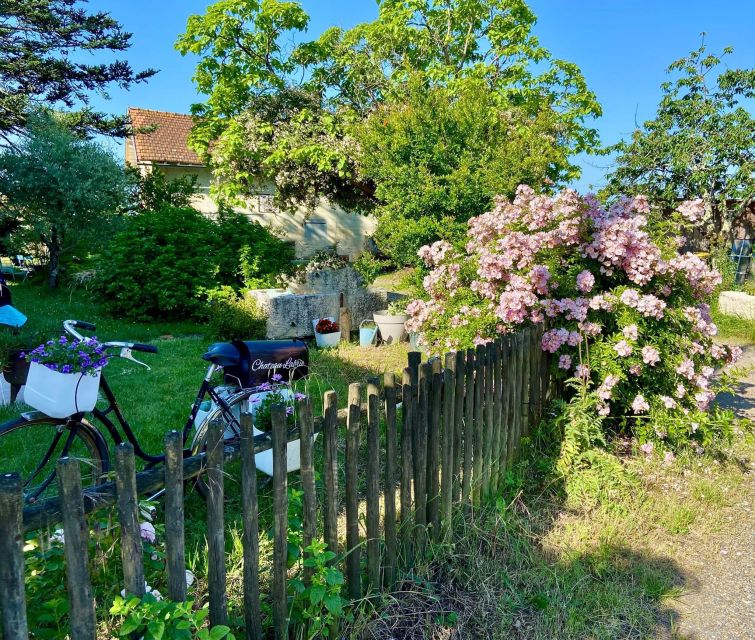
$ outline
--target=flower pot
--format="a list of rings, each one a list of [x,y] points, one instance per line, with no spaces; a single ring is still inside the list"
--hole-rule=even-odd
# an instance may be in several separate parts
[[[325,334],[317,333],[316,327],[320,319],[314,319],[312,322],[317,348],[330,348],[337,347],[341,340],[341,331]],[[336,322],[335,318],[331,317],[323,318],[332,322]]]
[[[388,344],[392,344],[404,341],[407,337],[407,332],[405,327],[405,323],[408,318],[408,314],[402,314],[394,315],[385,310],[373,312],[373,317],[375,322],[378,326],[382,340]]]
[[[97,402],[101,371],[97,370],[95,375],[76,373],[64,374],[50,369],[39,363],[31,362],[24,392],[24,400],[27,404],[51,417],[58,418],[63,418],[76,413],[91,411]]]
[[[26,382],[30,365],[25,359],[20,358],[20,352],[12,354],[2,373],[6,381],[12,385],[23,386]]]

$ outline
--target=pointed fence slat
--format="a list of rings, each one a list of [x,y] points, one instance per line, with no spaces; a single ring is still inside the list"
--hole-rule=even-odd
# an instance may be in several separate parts
[[[317,503],[314,467],[314,431],[311,401],[308,396],[297,401],[297,411],[300,433],[300,472],[303,495],[303,529],[302,546],[305,550],[315,539],[317,532]],[[309,586],[314,571],[313,567],[305,566],[303,576],[305,585]],[[305,557],[309,557],[308,552]]]
[[[324,527],[325,541],[330,551],[338,554],[339,550],[338,539],[338,507],[339,503],[338,490],[338,401],[335,391],[327,391],[324,396],[323,410],[324,446],[324,472],[325,506]]]
[[[453,489],[454,473],[453,469],[454,449],[454,413],[455,391],[455,372],[456,358],[455,353],[448,353],[445,358],[445,366],[443,374],[443,427],[442,440],[441,493],[441,505],[440,520],[444,525],[444,533],[450,525],[453,496]]]
[[[485,379],[486,367],[486,351],[484,345],[479,345],[476,350],[476,354],[474,406],[474,438],[472,492],[472,499],[474,504],[479,504],[481,495],[483,474],[484,428]]]
[[[380,563],[380,492],[379,483],[380,461],[380,413],[379,388],[377,382],[373,381],[368,384],[367,391],[368,424],[367,439],[367,468],[366,503],[367,515],[366,521],[367,541],[368,580],[370,590],[378,590],[381,584]]]
[[[412,452],[413,442],[416,388],[411,368],[407,367],[403,370],[402,379],[402,417],[401,440],[401,475],[400,498],[401,511],[400,516],[402,544],[407,565],[411,566],[411,554],[410,545],[413,527],[412,498],[413,466]]]
[[[424,548],[426,538],[427,512],[427,503],[428,497],[427,484],[428,433],[430,418],[430,399],[432,379],[432,365],[426,361],[420,367],[418,383],[418,410],[416,423],[415,473],[414,483],[415,497],[415,520],[416,524],[415,531],[416,538],[415,543],[420,554]]]
[[[89,531],[85,518],[79,460],[65,456],[57,461],[57,473],[62,513],[65,544],[64,551],[66,566],[66,577],[70,616],[70,632],[71,640],[95,640],[96,628],[94,600],[87,559]]]
[[[140,598],[145,594],[145,583],[143,563],[143,549],[139,519],[139,508],[136,487],[136,478],[134,448],[131,443],[125,442],[116,446],[116,483],[118,494],[118,508],[121,527],[121,555],[126,593]]]
[[[454,428],[453,457],[453,501],[458,502],[461,497],[461,481],[463,462],[464,404],[465,382],[465,351],[459,350],[455,355]]]
[[[463,504],[469,505],[471,501],[472,474],[473,470],[474,430],[475,384],[476,354],[473,349],[468,349],[466,353],[466,370],[465,409],[463,446],[464,450],[463,465],[463,478],[461,499]]]
[[[228,620],[227,607],[224,522],[224,422],[215,419],[209,426],[207,432],[207,484],[208,488],[207,513],[209,617],[211,626],[226,625]]]
[[[360,403],[361,393],[361,387],[357,382],[349,385],[348,400],[347,429],[346,446],[346,540],[346,576],[349,596],[352,600],[361,598],[360,554],[359,531],[359,497],[358,476],[361,409]]]
[[[288,550],[288,528],[287,423],[285,408],[282,404],[274,404],[271,408],[273,455],[273,557],[272,603],[274,640],[288,640],[287,566]]]
[[[2,616],[2,639],[7,640],[28,640],[28,626],[26,609],[22,519],[23,509],[23,493],[21,479],[17,473],[0,474],[0,559],[0,612]]]
[[[391,372],[387,372],[384,377],[385,412],[386,422],[386,457],[384,486],[385,514],[384,525],[385,547],[384,578],[384,586],[390,590],[395,583],[397,555],[396,504],[397,456],[397,425],[395,375]]]
[[[442,428],[441,417],[443,382],[440,359],[436,358],[433,362],[432,382],[430,400],[430,419],[428,427],[427,489],[428,493],[427,516],[427,523],[431,528],[433,539],[438,540],[440,529],[440,473],[441,439]]]
[[[259,576],[259,532],[256,464],[254,449],[253,419],[251,413],[244,411],[240,417],[240,427],[242,478],[241,484],[243,528],[243,550],[244,616],[247,640],[261,640],[263,636]]]
[[[485,500],[490,499],[490,485],[491,481],[493,460],[492,456],[494,427],[494,386],[495,382],[494,373],[495,362],[494,361],[494,343],[490,342],[485,345],[485,356],[486,360],[485,373],[484,402],[484,426],[483,449],[483,460],[482,495]]]
[[[165,474],[165,520],[166,568],[168,576],[168,597],[175,602],[183,602],[186,598],[187,585],[186,580],[184,508],[183,447],[182,434],[174,430],[165,435],[164,444],[166,457]]]

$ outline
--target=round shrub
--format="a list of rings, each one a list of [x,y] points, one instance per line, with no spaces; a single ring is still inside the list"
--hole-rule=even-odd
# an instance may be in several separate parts
[[[611,420],[618,429],[631,428],[642,440],[693,441],[704,445],[727,428],[714,414],[704,414],[715,394],[711,378],[715,368],[737,358],[737,350],[713,343],[716,330],[706,301],[722,278],[698,256],[677,250],[685,244],[682,234],[701,218],[702,201],[684,202],[671,217],[654,213],[646,197],[624,198],[605,210],[596,199],[567,190],[554,197],[535,194],[531,188],[521,185],[514,200],[499,199],[492,211],[470,220],[466,245],[462,248],[441,241],[422,248],[419,254],[431,269],[423,284],[428,298],[410,303],[408,328],[419,333],[432,352],[470,347],[514,330],[525,323],[545,324],[541,348],[552,355],[554,372],[562,378],[572,378],[592,393],[592,401],[580,400],[602,419]]]
[[[124,228],[114,235],[98,266],[97,285],[107,307],[115,315],[141,320],[156,318],[171,319],[205,317],[207,311],[204,291],[219,286],[271,286],[278,275],[291,269],[293,247],[261,225],[233,212],[222,212],[215,221],[190,208],[166,207],[158,210],[141,212],[127,218]]]
[[[247,296],[239,296],[235,290],[227,285],[206,291],[208,303],[208,317],[210,332],[213,338],[227,341],[264,339],[266,335],[266,319],[265,315],[254,300]]]

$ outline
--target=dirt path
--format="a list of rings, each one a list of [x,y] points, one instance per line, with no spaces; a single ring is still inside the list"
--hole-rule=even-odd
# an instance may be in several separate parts
[[[681,640],[742,640],[755,638],[755,468],[751,460],[739,495],[722,513],[722,533],[689,545],[676,559],[685,575],[685,592],[675,606],[680,615],[674,625],[674,638]],[[745,349],[744,357],[738,366],[754,367],[742,382],[736,396],[721,397],[722,404],[735,410],[739,416],[755,420],[755,346],[751,345]]]

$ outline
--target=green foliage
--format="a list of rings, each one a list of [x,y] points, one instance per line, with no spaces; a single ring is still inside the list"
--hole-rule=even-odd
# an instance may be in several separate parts
[[[559,177],[574,170],[563,159],[567,153],[593,148],[597,133],[584,124],[601,110],[576,65],[552,58],[531,32],[536,17],[522,0],[455,0],[441,3],[434,0],[380,0],[378,18],[348,30],[332,27],[313,40],[289,43],[308,30],[309,18],[299,2],[220,0],[209,6],[203,15],[192,15],[176,46],[181,53],[200,56],[195,76],[198,90],[209,98],[192,109],[201,119],[192,134],[192,144],[219,176],[216,194],[232,201],[274,184],[276,204],[291,211],[302,205],[312,207],[322,196],[351,210],[372,209],[384,172],[375,153],[372,160],[363,158],[359,124],[382,106],[403,104],[410,78],[419,92],[433,88],[432,99],[460,95],[469,83],[486,86],[482,120],[476,131],[467,119],[468,131],[476,134],[492,125],[516,140],[508,152],[495,157],[522,160],[521,140],[526,139],[536,149],[523,172],[535,171],[540,178],[545,163]],[[484,160],[471,149],[452,170],[434,166],[453,156],[440,140],[427,140],[422,149],[436,155],[420,165],[438,177],[439,191],[454,194],[468,174],[473,177],[454,203],[453,213],[460,212],[465,202],[491,198],[492,193],[480,193],[476,172]],[[434,123],[422,121],[430,139],[440,133]],[[402,169],[412,164],[417,157],[404,157]],[[473,101],[471,97],[465,103],[470,116]],[[461,131],[449,147],[456,150]],[[415,175],[415,185],[428,187]],[[449,186],[443,185],[444,176],[451,176]]]
[[[37,0],[33,2],[3,2],[0,6],[0,86],[4,87],[0,95],[0,137],[8,141],[9,137],[21,134],[26,126],[29,111],[41,105],[63,105],[67,108],[79,107],[78,111],[69,115],[69,123],[80,131],[125,136],[128,130],[128,119],[124,116],[111,116],[92,110],[89,106],[89,93],[103,94],[111,83],[123,89],[146,80],[157,72],[151,69],[136,73],[124,59],[102,64],[100,54],[95,62],[89,60],[86,55],[101,52],[124,51],[130,47],[131,34],[124,31],[119,23],[106,12],[88,12],[79,0]]]
[[[360,146],[360,170],[376,183],[378,227],[375,236],[379,248],[398,266],[419,264],[418,248],[439,239],[455,241],[463,236],[468,219],[491,209],[496,195],[512,196],[519,184],[560,184],[577,175],[578,170],[569,161],[568,145],[553,143],[561,137],[559,119],[554,112],[544,108],[534,113],[502,101],[483,80],[475,78],[460,80],[449,86],[429,86],[413,78],[395,97],[379,106],[352,132]]]
[[[57,287],[62,258],[87,254],[100,233],[107,229],[115,212],[124,204],[126,196],[126,181],[123,170],[111,153],[97,143],[76,137],[58,119],[47,113],[38,113],[29,119],[25,137],[15,145],[0,152],[0,192],[4,197],[0,204],[0,219],[12,218],[20,223],[14,234],[15,244],[41,245],[45,247],[49,256],[49,283],[51,287]]]
[[[203,627],[209,613],[208,606],[196,609],[192,600],[180,603],[164,600],[157,600],[147,593],[141,600],[134,597],[127,600],[118,596],[110,610],[111,615],[121,617],[123,620],[118,631],[118,637],[125,638],[139,637],[145,640],[235,640],[228,626],[217,625],[210,629]]]
[[[373,283],[377,277],[387,270],[388,266],[388,262],[380,259],[368,251],[364,251],[352,263],[354,268],[362,277],[366,285]]]
[[[747,106],[747,101],[755,97],[755,69],[732,69],[725,66],[721,57],[708,53],[703,43],[697,50],[671,64],[666,71],[674,77],[660,86],[663,93],[655,118],[644,123],[642,128],[635,131],[630,141],[623,141],[607,150],[617,153],[616,168],[611,175],[605,195],[642,193],[671,210],[683,199],[702,197],[707,209],[708,233],[712,236],[727,231],[738,217],[744,215],[755,193],[755,120]],[[732,52],[731,47],[723,51],[724,56]]]
[[[330,563],[336,558],[336,554],[328,549],[326,544],[319,540],[315,540],[303,550],[306,556],[302,565],[312,571],[311,581],[308,586],[299,578],[294,579],[288,584],[295,594],[291,618],[294,623],[302,625],[304,632],[303,637],[309,640],[322,637],[326,638],[337,637],[337,630],[340,620],[348,617],[346,610],[347,601],[341,594],[345,580],[342,572]]]
[[[131,185],[131,210],[156,210],[166,207],[186,208],[190,206],[192,197],[196,192],[197,175],[189,175],[172,178],[167,178],[164,172],[156,167],[144,174],[138,168],[127,166],[126,173]]]
[[[208,306],[208,317],[210,333],[216,339],[229,341],[236,340],[249,340],[264,339],[266,335],[266,317],[252,297],[240,295],[231,286],[222,286],[206,291]]]
[[[242,275],[255,283],[271,283],[280,272],[288,269],[293,252],[291,246],[257,223],[250,222],[241,214],[222,212],[214,222],[192,208],[165,207],[159,210],[142,212],[128,218],[125,227],[113,237],[98,266],[98,286],[107,307],[114,313],[134,319],[159,318],[200,317],[206,312],[205,291],[221,285],[240,287]],[[226,321],[216,317],[223,325],[222,331],[239,328],[248,321],[250,327],[261,318],[247,303],[233,307],[234,317]]]

